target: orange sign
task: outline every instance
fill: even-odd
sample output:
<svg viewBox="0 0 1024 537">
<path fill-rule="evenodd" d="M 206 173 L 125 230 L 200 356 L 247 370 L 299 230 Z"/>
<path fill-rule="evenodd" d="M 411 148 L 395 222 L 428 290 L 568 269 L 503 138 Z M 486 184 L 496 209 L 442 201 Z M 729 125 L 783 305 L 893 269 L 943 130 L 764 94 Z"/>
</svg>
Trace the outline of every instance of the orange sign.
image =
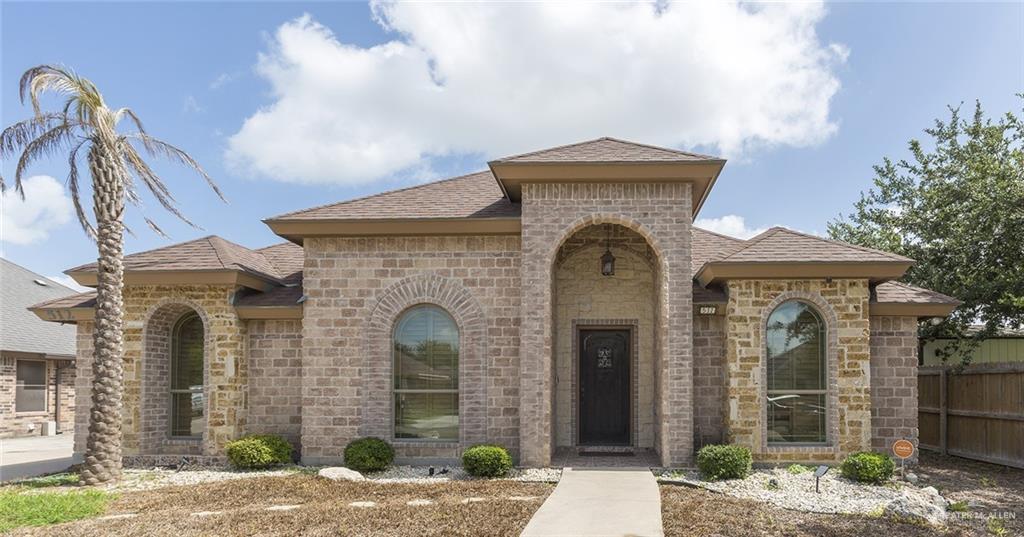
<svg viewBox="0 0 1024 537">
<path fill-rule="evenodd" d="M 894 454 L 901 459 L 906 459 L 911 457 L 914 452 L 914 446 L 909 440 L 902 439 L 895 442 L 892 447 Z"/>
</svg>

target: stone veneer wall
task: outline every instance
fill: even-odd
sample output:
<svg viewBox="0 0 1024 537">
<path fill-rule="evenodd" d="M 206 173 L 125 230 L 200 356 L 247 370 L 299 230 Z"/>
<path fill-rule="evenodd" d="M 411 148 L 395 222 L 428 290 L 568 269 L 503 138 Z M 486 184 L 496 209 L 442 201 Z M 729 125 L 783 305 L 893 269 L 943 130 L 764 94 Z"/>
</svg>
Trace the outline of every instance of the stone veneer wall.
<svg viewBox="0 0 1024 537">
<path fill-rule="evenodd" d="M 582 244 L 558 264 L 555 277 L 556 367 L 555 421 L 557 446 L 577 446 L 577 386 L 578 370 L 577 325 L 623 325 L 622 320 L 631 320 L 635 331 L 631 359 L 632 392 L 631 410 L 632 442 L 633 447 L 653 448 L 654 396 L 654 336 L 656 268 L 645 255 L 645 242 L 641 236 L 632 231 L 619 227 L 611 248 L 616 258 L 615 275 L 603 276 L 600 272 L 600 258 L 605 250 L 605 233 L 601 226 L 583 229 L 578 235 L 588 235 L 597 240 L 589 245 Z M 627 241 L 638 246 L 624 246 Z"/>
<path fill-rule="evenodd" d="M 726 428 L 728 441 L 750 447 L 757 462 L 815 461 L 840 461 L 847 453 L 871 448 L 871 417 L 869 319 L 869 286 L 866 280 L 837 279 L 829 283 L 823 280 L 739 280 L 728 282 L 726 375 Z M 763 336 L 768 315 L 780 304 L 788 300 L 802 300 L 813 303 L 827 323 L 829 410 L 827 425 L 829 446 L 784 446 L 768 444 L 766 428 L 765 346 Z"/>
<path fill-rule="evenodd" d="M 656 288 L 657 319 L 655 357 L 655 446 L 666 466 L 687 465 L 692 459 L 692 407 L 693 397 L 692 362 L 691 185 L 686 183 L 664 184 L 528 184 L 522 186 L 522 306 L 524 313 L 520 334 L 520 439 L 522 464 L 529 466 L 545 466 L 550 463 L 554 441 L 554 317 L 552 310 L 554 261 L 561 244 L 578 231 L 590 225 L 608 223 L 619 224 L 637 232 L 645 238 L 655 252 L 660 276 Z"/>
<path fill-rule="evenodd" d="M 39 435 L 42 422 L 56 420 L 58 406 L 60 421 L 59 427 L 62 432 L 69 433 L 73 431 L 75 410 L 75 366 L 70 360 L 44 360 L 40 355 L 31 353 L 3 352 L 0 356 L 0 438 Z M 46 361 L 47 397 L 47 406 L 45 411 L 37 412 L 16 412 L 16 362 L 21 359 Z M 58 402 L 57 367 L 61 367 L 59 398 Z M 35 425 L 35 430 L 29 431 L 29 424 Z"/>
<path fill-rule="evenodd" d="M 694 318 L 694 417 L 695 437 L 698 448 L 705 445 L 723 442 L 724 426 L 723 412 L 725 389 L 725 370 L 726 340 L 725 336 L 726 318 L 722 315 L 699 315 Z"/>
<path fill-rule="evenodd" d="M 472 420 L 460 432 L 486 435 L 485 441 L 502 444 L 518 454 L 519 408 L 520 238 L 516 236 L 462 236 L 448 237 L 310 238 L 305 241 L 303 345 L 302 367 L 303 373 L 302 430 L 303 459 L 308 462 L 340 462 L 345 444 L 368 431 L 392 431 L 394 418 L 389 404 L 380 404 L 382 395 L 390 401 L 390 378 L 391 354 L 381 355 L 381 343 L 390 348 L 390 335 L 380 327 L 394 322 L 396 304 L 410 304 L 414 301 L 437 303 L 468 324 L 460 327 L 460 336 L 484 340 L 482 345 L 462 343 L 459 366 L 474 364 L 478 381 L 463 379 L 460 388 L 460 416 Z M 398 457 L 455 458 L 472 438 L 464 436 L 461 443 L 395 442 Z M 485 408 L 468 408 L 467 401 L 484 401 Z M 482 433 L 479 428 L 481 412 L 485 419 Z M 487 337 L 477 337 L 481 325 Z"/>
<path fill-rule="evenodd" d="M 178 453 L 222 457 L 224 444 L 244 434 L 247 424 L 246 393 L 247 389 L 246 326 L 237 316 L 231 302 L 234 287 L 221 285 L 169 286 L 125 286 L 123 448 L 126 456 L 174 454 Z M 162 349 L 159 339 L 167 336 L 161 332 L 174 324 L 165 319 L 169 313 L 181 314 L 192 308 L 204 319 L 206 342 L 205 368 L 206 432 L 202 441 L 166 439 L 167 430 L 161 431 L 156 424 L 166 423 L 166 408 L 154 406 L 167 382 L 166 371 L 160 363 L 168 359 L 167 352 L 152 354 L 142 351 L 145 345 L 152 351 Z M 76 397 L 83 410 L 91 407 L 92 349 L 92 322 L 80 322 L 79 327 Z M 88 412 L 77 412 L 75 452 L 84 452 L 88 424 Z"/>
<path fill-rule="evenodd" d="M 918 357 L 918 323 L 916 317 L 896 316 L 872 316 L 871 321 L 870 351 L 871 355 L 872 449 L 890 454 L 892 444 L 899 439 L 906 439 L 918 445 L 918 381 L 917 377 Z M 916 449 L 913 461 L 918 457 Z"/>
<path fill-rule="evenodd" d="M 249 382 L 248 434 L 276 434 L 285 437 L 299 450 L 301 441 L 302 373 L 302 320 L 254 320 L 248 322 Z"/>
</svg>

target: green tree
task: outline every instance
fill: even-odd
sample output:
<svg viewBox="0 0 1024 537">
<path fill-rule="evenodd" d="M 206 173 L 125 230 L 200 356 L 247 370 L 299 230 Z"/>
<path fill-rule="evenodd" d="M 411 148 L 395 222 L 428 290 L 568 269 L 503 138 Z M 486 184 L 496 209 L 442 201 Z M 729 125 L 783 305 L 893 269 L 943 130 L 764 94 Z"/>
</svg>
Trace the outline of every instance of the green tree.
<svg viewBox="0 0 1024 537">
<path fill-rule="evenodd" d="M 922 324 L 923 338 L 952 335 L 962 340 L 950 353 L 965 357 L 968 349 L 1001 328 L 1024 326 L 1024 134 L 1021 118 L 1011 112 L 995 120 L 986 118 L 980 103 L 976 103 L 972 119 L 961 116 L 959 107 L 951 108 L 948 121 L 936 120 L 934 126 L 924 131 L 930 139 L 927 145 L 916 139 L 909 142 L 910 159 L 896 162 L 888 158 L 875 167 L 874 188 L 860 198 L 851 214 L 828 223 L 829 236 L 848 242 L 891 251 L 917 260 L 904 279 L 909 283 L 932 289 L 964 301 L 949 318 L 936 325 Z M 984 328 L 967 339 L 967 326 L 978 322 Z"/>
<path fill-rule="evenodd" d="M 120 479 L 122 463 L 121 440 L 121 414 L 123 391 L 122 341 L 123 238 L 125 201 L 140 207 L 141 201 L 135 186 L 139 181 L 165 209 L 189 224 L 166 186 L 139 153 L 167 158 L 197 172 L 223 200 L 221 192 L 194 159 L 182 150 L 148 135 L 137 116 L 128 108 L 110 109 L 93 83 L 64 68 L 42 65 L 27 70 L 21 78 L 19 89 L 22 102 L 29 96 L 34 112 L 33 117 L 11 125 L 0 134 L 0 160 L 18 159 L 13 185 L 23 199 L 22 176 L 32 162 L 45 156 L 64 156 L 70 167 L 68 184 L 79 221 L 85 232 L 98 246 L 98 278 L 94 335 L 93 377 L 88 435 L 82 479 L 88 485 Z M 84 150 L 91 180 L 95 226 L 82 207 L 79 185 L 78 154 Z M 44 92 L 52 92 L 67 99 L 59 112 L 43 112 L 38 98 Z M 118 131 L 119 122 L 127 118 L 135 128 L 132 132 Z M 156 233 L 164 234 L 152 220 L 144 219 Z M 7 188 L 0 175 L 0 192 Z"/>
</svg>

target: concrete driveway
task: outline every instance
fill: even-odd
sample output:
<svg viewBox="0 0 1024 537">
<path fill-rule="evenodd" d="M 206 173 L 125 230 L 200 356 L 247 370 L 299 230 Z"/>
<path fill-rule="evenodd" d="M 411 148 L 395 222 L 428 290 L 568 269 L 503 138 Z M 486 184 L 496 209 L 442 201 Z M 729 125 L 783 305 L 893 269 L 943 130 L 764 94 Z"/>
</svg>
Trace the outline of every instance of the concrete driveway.
<svg viewBox="0 0 1024 537">
<path fill-rule="evenodd" d="M 17 438 L 0 438 L 0 482 L 58 472 L 66 469 L 77 461 L 72 458 L 73 448 L 73 435 L 69 433 L 53 436 L 37 436 Z"/>
</svg>

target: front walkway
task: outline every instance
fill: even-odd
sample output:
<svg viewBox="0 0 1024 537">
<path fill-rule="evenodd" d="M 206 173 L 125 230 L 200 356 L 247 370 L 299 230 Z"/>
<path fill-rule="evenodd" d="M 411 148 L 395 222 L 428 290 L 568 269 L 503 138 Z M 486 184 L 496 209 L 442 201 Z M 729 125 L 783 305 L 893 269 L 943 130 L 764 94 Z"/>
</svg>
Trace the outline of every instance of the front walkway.
<svg viewBox="0 0 1024 537">
<path fill-rule="evenodd" d="M 522 533 L 522 537 L 615 536 L 659 537 L 664 535 L 662 525 L 660 492 L 653 474 L 649 469 L 642 468 L 624 469 L 606 469 L 566 468 L 555 490 L 534 515 Z"/>
<path fill-rule="evenodd" d="M 69 432 L 60 435 L 52 436 L 37 436 L 13 438 L 0 438 L 0 482 L 58 472 L 66 469 L 75 462 L 72 456 L 74 435 Z"/>
</svg>

